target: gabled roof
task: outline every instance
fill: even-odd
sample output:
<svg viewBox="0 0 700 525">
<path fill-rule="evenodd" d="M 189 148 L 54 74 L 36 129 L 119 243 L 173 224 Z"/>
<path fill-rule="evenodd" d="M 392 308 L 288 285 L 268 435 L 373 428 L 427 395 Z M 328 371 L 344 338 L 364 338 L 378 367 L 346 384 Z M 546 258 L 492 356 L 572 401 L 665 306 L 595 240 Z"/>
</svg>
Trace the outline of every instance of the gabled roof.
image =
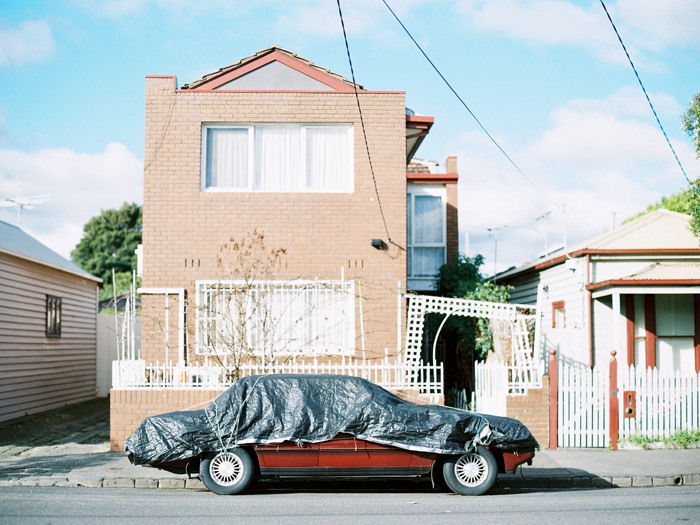
<svg viewBox="0 0 700 525">
<path fill-rule="evenodd" d="M 97 282 L 101 282 L 101 279 L 97 278 L 44 245 L 34 238 L 16 226 L 0 221 L 0 253 L 4 253 L 49 267 L 67 272 Z"/>
<path fill-rule="evenodd" d="M 588 255 L 614 255 L 687 254 L 700 255 L 700 241 L 689 229 L 690 216 L 664 209 L 658 209 L 622 225 L 617 229 L 594 238 L 551 253 L 546 256 L 501 273 L 497 276 L 498 280 L 519 274 L 540 270 L 563 263 L 567 258 Z"/>
<path fill-rule="evenodd" d="M 700 242 L 688 228 L 690 216 L 664 209 L 658 209 L 629 222 L 617 229 L 574 247 L 574 249 L 605 250 L 627 250 L 660 249 L 664 250 L 700 248 Z"/>
<path fill-rule="evenodd" d="M 325 89 L 343 92 L 354 92 L 355 86 L 361 91 L 365 90 L 361 85 L 355 84 L 343 76 L 315 64 L 311 61 L 277 46 L 273 46 L 267 49 L 260 51 L 233 64 L 222 68 L 215 72 L 204 75 L 201 79 L 182 86 L 183 90 L 209 91 L 219 89 L 236 89 L 235 84 L 229 84 L 249 74 L 276 63 L 284 65 L 316 82 L 318 86 Z"/>
</svg>

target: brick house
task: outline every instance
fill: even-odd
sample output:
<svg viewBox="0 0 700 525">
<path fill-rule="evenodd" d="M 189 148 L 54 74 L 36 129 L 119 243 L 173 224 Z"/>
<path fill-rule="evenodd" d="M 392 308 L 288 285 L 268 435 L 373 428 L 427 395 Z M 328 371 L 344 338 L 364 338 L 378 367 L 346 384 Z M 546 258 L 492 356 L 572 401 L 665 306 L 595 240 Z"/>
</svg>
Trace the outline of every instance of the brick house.
<svg viewBox="0 0 700 525">
<path fill-rule="evenodd" d="M 226 346 L 249 345 L 245 360 L 278 368 L 301 359 L 312 359 L 317 365 L 390 363 L 396 370 L 375 380 L 391 388 L 400 373 L 406 306 L 403 293 L 432 291 L 438 267 L 457 253 L 457 160 L 451 156 L 441 174 L 434 163 L 412 160 L 435 119 L 417 115 L 406 108 L 404 92 L 369 90 L 281 48 L 271 47 L 179 88 L 174 76 L 147 76 L 146 83 L 142 273 L 142 316 L 141 363 L 171 361 L 183 367 L 225 361 Z M 118 449 L 126 433 L 148 413 L 195 405 L 195 394 L 168 392 L 128 391 L 114 387 L 112 394 L 112 445 Z M 249 275 L 239 254 L 256 239 L 264 245 L 267 258 L 275 248 L 274 271 Z M 265 304 L 266 320 L 233 299 L 245 281 L 245 296 Z M 249 326 L 226 339 L 226 330 L 233 331 L 245 318 Z M 214 397 L 195 389 L 198 403 Z M 148 378 L 165 374 L 148 369 Z M 184 370 L 168 384 L 186 377 Z M 263 326 L 273 326 L 275 333 L 265 332 Z M 247 316 L 230 313 L 247 310 Z"/>
</svg>

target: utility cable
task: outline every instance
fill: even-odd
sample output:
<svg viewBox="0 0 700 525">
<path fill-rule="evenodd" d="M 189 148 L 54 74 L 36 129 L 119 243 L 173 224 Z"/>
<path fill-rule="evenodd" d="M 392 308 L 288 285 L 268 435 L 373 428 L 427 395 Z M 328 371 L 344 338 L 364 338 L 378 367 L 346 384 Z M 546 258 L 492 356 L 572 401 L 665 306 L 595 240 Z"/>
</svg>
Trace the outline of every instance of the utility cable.
<svg viewBox="0 0 700 525">
<path fill-rule="evenodd" d="M 384 4 L 435 71 L 440 77 L 446 85 L 472 117 L 474 120 L 491 141 L 525 180 L 539 193 L 546 199 L 552 203 L 560 209 L 560 204 L 555 201 L 541 190 L 525 173 L 509 155 L 484 126 L 474 113 L 441 72 L 418 43 L 387 2 L 386 0 L 382 0 Z"/>
<path fill-rule="evenodd" d="M 603 0 L 599 0 L 608 18 L 632 68 L 640 86 L 644 94 L 658 125 L 664 136 L 668 145 L 671 150 L 686 181 L 690 184 L 690 181 L 675 151 L 653 105 L 642 81 L 633 62 L 619 33 Z"/>
<path fill-rule="evenodd" d="M 340 0 L 337 0 L 338 11 L 342 28 L 346 51 L 350 68 L 355 97 L 358 109 L 363 136 L 375 192 L 381 216 L 387 237 L 388 244 L 393 244 L 388 228 L 378 189 L 377 182 L 370 153 L 365 125 L 353 67 L 349 46 L 343 17 Z"/>
</svg>

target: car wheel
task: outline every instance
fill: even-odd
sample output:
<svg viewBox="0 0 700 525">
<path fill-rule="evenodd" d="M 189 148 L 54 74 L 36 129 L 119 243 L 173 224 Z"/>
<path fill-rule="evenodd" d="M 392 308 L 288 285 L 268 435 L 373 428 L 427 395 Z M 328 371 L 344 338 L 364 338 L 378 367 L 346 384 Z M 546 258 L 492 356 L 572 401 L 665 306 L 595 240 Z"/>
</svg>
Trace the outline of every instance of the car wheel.
<svg viewBox="0 0 700 525">
<path fill-rule="evenodd" d="M 480 495 L 485 493 L 493 487 L 497 478 L 497 463 L 492 453 L 486 448 L 479 446 L 476 450 L 459 456 L 452 456 L 446 459 L 443 469 L 444 478 L 449 488 L 457 494 L 466 495 Z"/>
<path fill-rule="evenodd" d="M 254 463 L 249 452 L 240 448 L 229 451 L 220 452 L 213 456 L 206 457 L 201 461 L 200 476 L 203 483 L 212 492 L 223 495 L 234 495 L 245 491 L 252 483 L 254 476 Z"/>
</svg>

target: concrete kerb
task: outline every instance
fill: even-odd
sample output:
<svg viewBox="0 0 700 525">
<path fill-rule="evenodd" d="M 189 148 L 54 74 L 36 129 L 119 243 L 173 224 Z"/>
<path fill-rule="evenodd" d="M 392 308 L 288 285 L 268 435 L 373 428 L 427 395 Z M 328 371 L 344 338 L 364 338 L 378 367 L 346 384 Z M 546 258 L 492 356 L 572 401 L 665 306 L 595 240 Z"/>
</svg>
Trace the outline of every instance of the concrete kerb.
<svg viewBox="0 0 700 525">
<path fill-rule="evenodd" d="M 157 489 L 182 490 L 207 490 L 201 480 L 197 478 L 173 477 L 133 477 L 121 475 L 102 475 L 92 472 L 82 472 L 78 470 L 65 474 L 56 474 L 45 476 L 14 477 L 0 481 L 0 486 L 16 486 L 112 488 Z M 500 475 L 497 485 L 498 489 L 559 489 L 606 488 L 641 488 L 679 486 L 700 486 L 700 473 L 670 477 L 634 476 L 626 477 L 570 476 L 563 475 L 524 477 L 516 475 Z"/>
</svg>

